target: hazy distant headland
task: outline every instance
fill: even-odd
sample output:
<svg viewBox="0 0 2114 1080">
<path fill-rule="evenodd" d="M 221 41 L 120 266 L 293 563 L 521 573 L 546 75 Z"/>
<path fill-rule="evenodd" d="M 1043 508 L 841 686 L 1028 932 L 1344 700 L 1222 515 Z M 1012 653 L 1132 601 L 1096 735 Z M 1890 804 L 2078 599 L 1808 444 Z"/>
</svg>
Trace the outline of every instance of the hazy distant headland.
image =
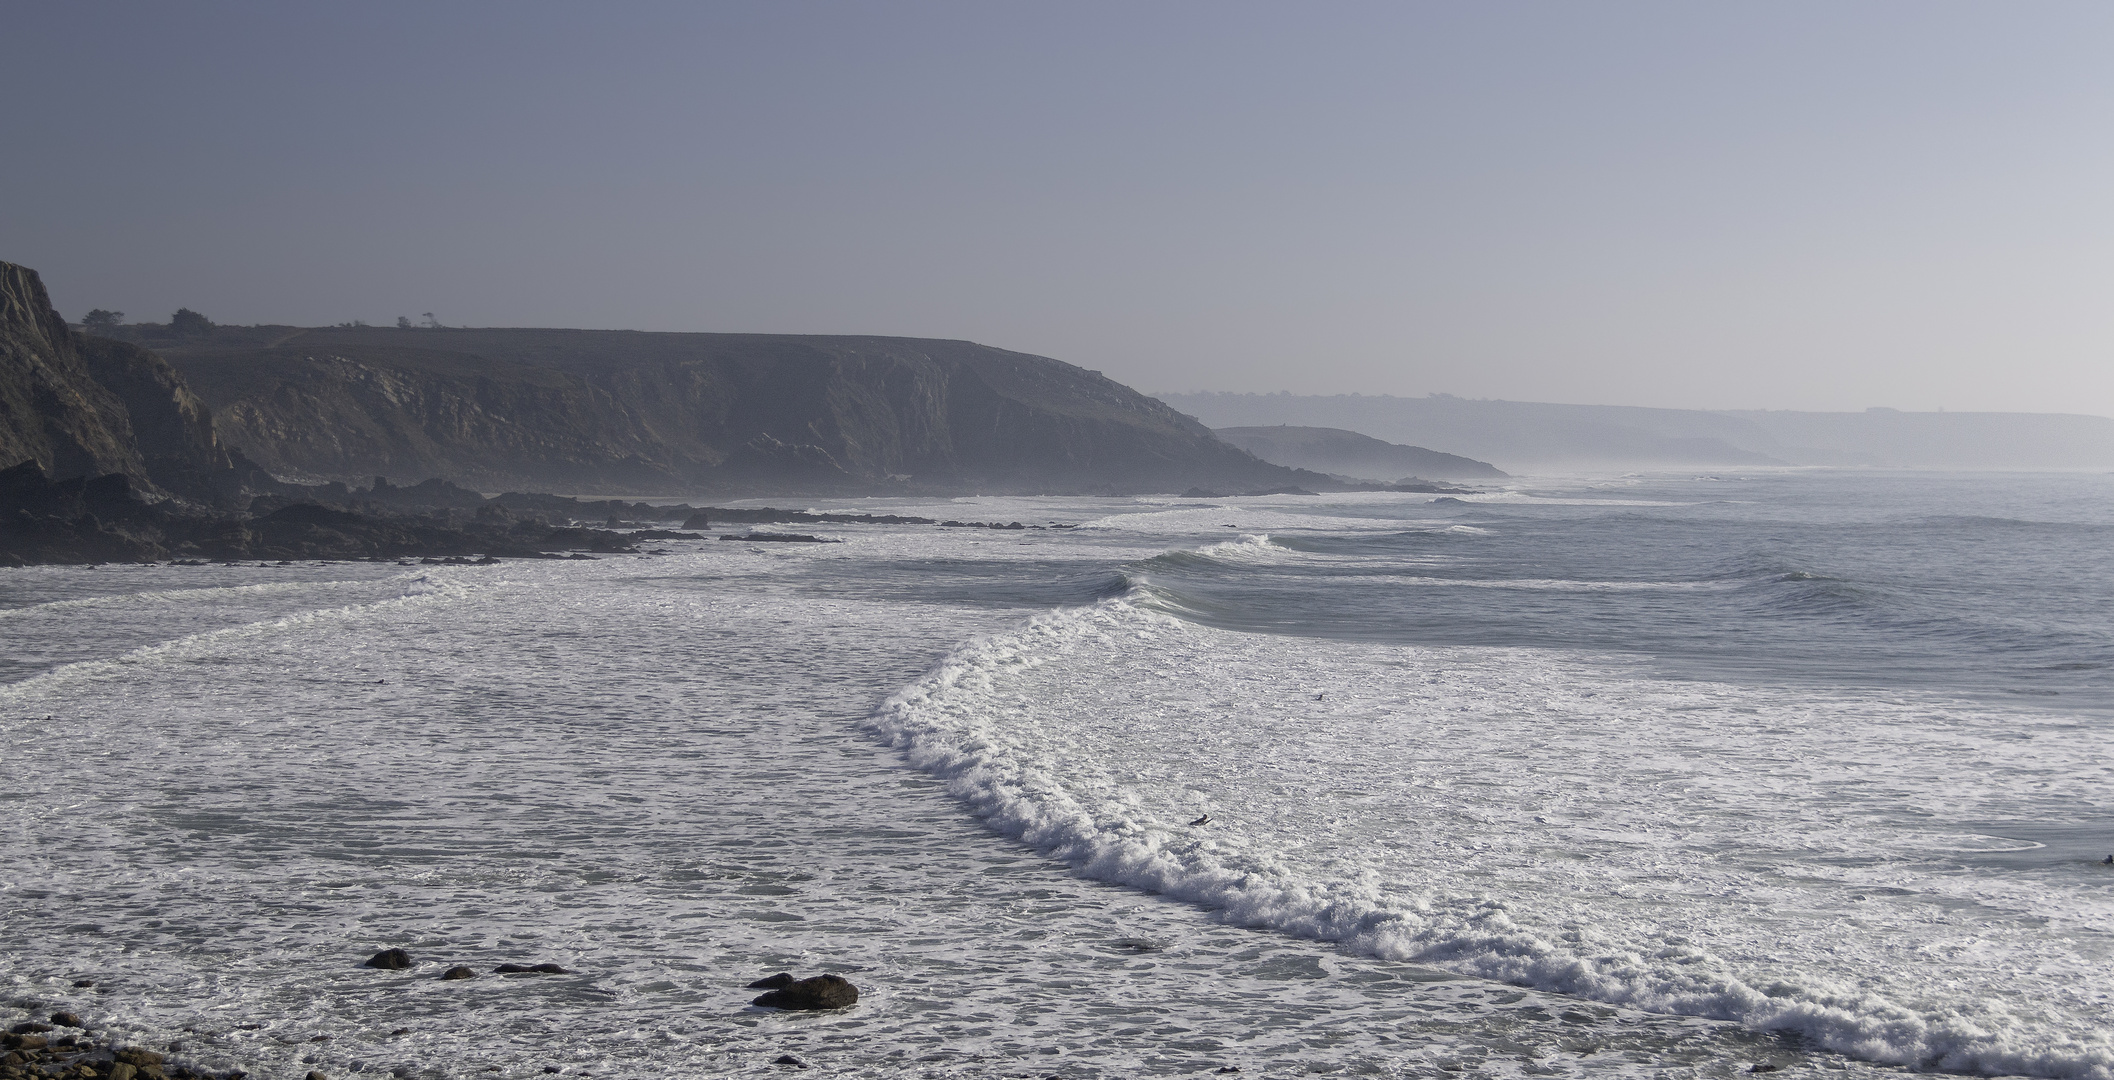
<svg viewBox="0 0 2114 1080">
<path fill-rule="evenodd" d="M 1395 480 L 1410 477 L 1427 479 L 1472 480 L 1503 479 L 1507 474 L 1486 462 L 1416 446 L 1391 443 L 1356 432 L 1337 428 L 1280 425 L 1272 426 L 1215 428 L 1217 437 L 1272 463 L 1346 477 L 1379 480 Z"/>
<path fill-rule="evenodd" d="M 1158 398 L 1218 429 L 1288 424 L 1348 429 L 1385 440 L 1427 446 L 1488 461 L 1513 472 L 1558 468 L 1633 468 L 1762 465 L 1828 465 L 1966 469 L 2097 469 L 2114 467 L 2114 419 L 2074 414 L 1867 411 L 1860 413 L 1690 410 L 1463 399 L 1444 394 L 1418 398 L 1388 396 L 1203 393 L 1162 393 Z"/>
</svg>

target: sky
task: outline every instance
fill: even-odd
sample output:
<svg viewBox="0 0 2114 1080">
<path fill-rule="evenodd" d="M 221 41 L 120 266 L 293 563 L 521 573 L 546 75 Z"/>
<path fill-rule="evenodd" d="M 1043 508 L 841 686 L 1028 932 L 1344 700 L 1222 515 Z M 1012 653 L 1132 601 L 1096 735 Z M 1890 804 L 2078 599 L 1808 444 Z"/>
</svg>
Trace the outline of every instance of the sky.
<svg viewBox="0 0 2114 1080">
<path fill-rule="evenodd" d="M 1149 391 L 1356 392 L 1704 408 L 2114 411 L 2114 4 L 1909 2 L 1631 3 L 1000 3 L 125 3 L 11 4 L 0 44 L 0 258 L 37 268 L 70 319 L 98 306 L 157 322 L 184 305 L 220 322 L 318 324 L 433 314 L 445 324 L 959 337 L 1066 360 Z"/>
</svg>

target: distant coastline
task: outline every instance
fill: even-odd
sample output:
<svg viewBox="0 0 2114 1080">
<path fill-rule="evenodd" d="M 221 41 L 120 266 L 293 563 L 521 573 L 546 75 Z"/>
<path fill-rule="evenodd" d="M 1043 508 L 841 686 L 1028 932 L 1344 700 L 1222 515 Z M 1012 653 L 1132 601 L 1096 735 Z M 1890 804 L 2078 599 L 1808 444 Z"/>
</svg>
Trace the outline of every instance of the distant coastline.
<svg viewBox="0 0 2114 1080">
<path fill-rule="evenodd" d="M 1425 446 L 1484 460 L 1510 472 L 1783 465 L 1861 466 L 1977 470 L 2114 469 L 2114 418 L 2071 414 L 1912 412 L 1878 409 L 1849 413 L 1744 410 L 1714 411 L 1469 399 L 1450 396 L 1311 395 L 1198 392 L 1158 394 L 1160 399 L 1216 428 L 1288 424 L 1349 429 L 1378 439 Z"/>
</svg>

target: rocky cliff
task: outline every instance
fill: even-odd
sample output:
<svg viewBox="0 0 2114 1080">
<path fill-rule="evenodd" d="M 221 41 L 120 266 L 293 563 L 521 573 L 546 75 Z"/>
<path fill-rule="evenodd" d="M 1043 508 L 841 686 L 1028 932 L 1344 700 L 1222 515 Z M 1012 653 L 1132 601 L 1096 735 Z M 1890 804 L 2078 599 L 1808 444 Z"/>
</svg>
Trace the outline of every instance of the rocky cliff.
<svg viewBox="0 0 2114 1080">
<path fill-rule="evenodd" d="M 126 407 L 91 375 L 71 332 L 52 306 L 37 272 L 15 264 L 0 262 L 0 469 L 31 460 L 46 472 L 62 478 L 120 473 L 145 481 L 147 467 L 135 446 Z"/>
<path fill-rule="evenodd" d="M 52 307 L 38 274 L 27 268 L 0 261 L 0 469 L 31 461 L 43 472 L 58 480 L 122 473 L 140 490 L 201 500 L 238 498 L 243 480 L 255 474 L 218 442 L 207 406 L 187 389 L 178 374 L 156 355 L 132 344 L 74 334 Z"/>
<path fill-rule="evenodd" d="M 220 327 L 201 337 L 155 344 L 216 413 L 219 437 L 276 474 L 314 480 L 443 477 L 475 487 L 646 493 L 1063 492 L 1177 491 L 1200 485 L 1236 490 L 1327 483 L 1324 477 L 1270 465 L 1213 437 L 1201 424 L 1100 374 L 1054 360 L 957 341 L 896 338 L 536 330 Z"/>
</svg>

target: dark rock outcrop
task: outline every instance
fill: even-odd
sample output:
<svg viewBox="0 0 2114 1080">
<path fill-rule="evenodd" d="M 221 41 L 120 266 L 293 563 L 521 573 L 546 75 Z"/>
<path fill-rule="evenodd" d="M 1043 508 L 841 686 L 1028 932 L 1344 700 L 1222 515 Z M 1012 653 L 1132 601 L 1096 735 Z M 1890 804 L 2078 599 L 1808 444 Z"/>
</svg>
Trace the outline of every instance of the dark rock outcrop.
<svg viewBox="0 0 2114 1080">
<path fill-rule="evenodd" d="M 499 965 L 493 969 L 495 973 L 512 974 L 534 973 L 539 974 L 571 974 L 572 972 L 555 963 L 544 963 L 532 965 L 525 965 L 508 963 Z"/>
<path fill-rule="evenodd" d="M 217 327 L 202 336 L 156 344 L 215 411 L 220 437 L 278 475 L 323 479 L 439 476 L 488 490 L 510 488 L 671 492 L 1169 492 L 1201 483 L 1237 490 L 1328 481 L 1265 463 L 1216 439 L 1199 423 L 1102 375 L 1054 360 L 957 341 L 898 338 L 545 330 Z"/>
<path fill-rule="evenodd" d="M 444 981 L 456 981 L 477 978 L 476 972 L 469 967 L 459 965 L 447 969 L 439 978 Z"/>
<path fill-rule="evenodd" d="M 280 496 L 257 499 L 248 515 L 204 511 L 171 501 L 147 503 L 125 474 L 51 481 L 33 461 L 0 471 L 0 566 L 52 563 L 143 562 L 170 559 L 366 560 L 422 557 L 469 563 L 496 559 L 548 557 L 559 552 L 632 553 L 638 549 L 627 534 L 578 526 L 555 526 L 534 515 L 518 515 L 490 503 L 476 511 L 393 514 L 367 509 L 357 511 L 311 502 L 289 502 Z"/>
<path fill-rule="evenodd" d="M 52 307 L 39 275 L 27 268 L 0 261 L 0 468 L 28 461 L 59 480 L 120 473 L 149 495 L 173 494 L 199 502 L 231 505 L 253 492 L 275 488 L 272 478 L 218 442 L 208 408 L 160 357 L 133 344 L 73 333 Z"/>
<path fill-rule="evenodd" d="M 115 472 L 145 480 L 146 466 L 134 443 L 130 422 L 122 402 L 93 378 L 65 321 L 53 310 L 40 276 L 26 267 L 0 261 L 0 465 L 32 460 L 44 471 L 64 479 Z"/>
<path fill-rule="evenodd" d="M 752 982 L 745 987 L 749 989 L 779 989 L 790 986 L 797 981 L 790 973 L 781 972 Z"/>
<path fill-rule="evenodd" d="M 844 1008 L 856 1003 L 859 996 L 857 989 L 847 980 L 833 974 L 824 974 L 810 978 L 797 980 L 759 996 L 752 1001 L 753 1005 L 789 1010 L 826 1010 Z"/>
<path fill-rule="evenodd" d="M 400 948 L 391 948 L 376 953 L 363 963 L 367 967 L 388 970 L 400 970 L 410 968 L 414 963 L 408 952 Z"/>
</svg>

